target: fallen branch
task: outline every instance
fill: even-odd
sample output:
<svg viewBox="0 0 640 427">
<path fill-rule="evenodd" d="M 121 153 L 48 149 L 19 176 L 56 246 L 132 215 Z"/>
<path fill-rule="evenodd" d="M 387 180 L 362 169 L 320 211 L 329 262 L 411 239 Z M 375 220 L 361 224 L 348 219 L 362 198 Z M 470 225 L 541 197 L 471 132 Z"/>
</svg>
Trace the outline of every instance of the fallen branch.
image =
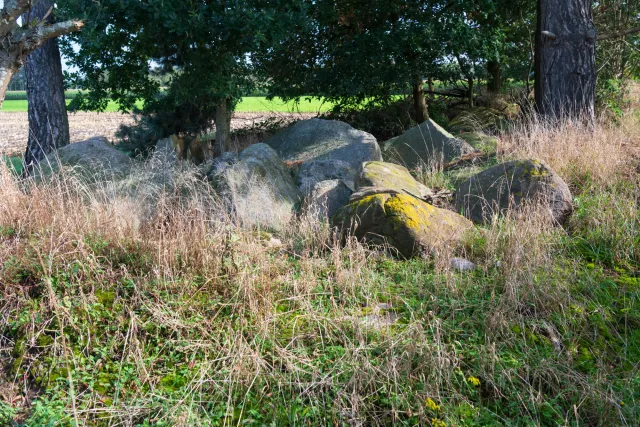
<svg viewBox="0 0 640 427">
<path fill-rule="evenodd" d="M 635 27 L 620 32 L 597 36 L 597 41 L 600 41 L 614 38 L 623 37 L 634 34 L 639 33 L 640 33 L 640 27 Z"/>
</svg>

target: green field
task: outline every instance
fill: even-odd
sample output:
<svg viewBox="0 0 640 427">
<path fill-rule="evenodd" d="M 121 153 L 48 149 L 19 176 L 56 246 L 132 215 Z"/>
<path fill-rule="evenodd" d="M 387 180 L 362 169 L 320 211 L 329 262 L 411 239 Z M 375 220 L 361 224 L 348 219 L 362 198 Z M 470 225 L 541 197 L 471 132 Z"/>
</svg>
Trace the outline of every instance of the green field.
<svg viewBox="0 0 640 427">
<path fill-rule="evenodd" d="M 285 103 L 277 98 L 269 102 L 265 97 L 246 97 L 237 105 L 236 112 L 277 112 L 281 113 L 292 112 L 310 113 L 323 112 L 330 108 L 332 104 L 324 103 L 321 99 L 303 100 L 297 105 L 293 102 Z M 23 99 L 14 99 L 19 97 L 15 95 L 6 98 L 3 103 L 1 111 L 10 112 L 26 112 L 28 107 L 28 102 Z M 106 112 L 118 112 L 118 103 L 111 101 L 107 108 Z M 141 101 L 138 106 L 142 107 Z M 69 103 L 70 99 L 66 101 Z"/>
</svg>

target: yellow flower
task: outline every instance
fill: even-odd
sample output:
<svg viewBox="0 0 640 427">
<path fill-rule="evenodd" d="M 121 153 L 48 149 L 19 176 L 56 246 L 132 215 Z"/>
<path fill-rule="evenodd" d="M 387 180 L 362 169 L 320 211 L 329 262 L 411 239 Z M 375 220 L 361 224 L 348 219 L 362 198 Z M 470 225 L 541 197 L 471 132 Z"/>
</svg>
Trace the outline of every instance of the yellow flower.
<svg viewBox="0 0 640 427">
<path fill-rule="evenodd" d="M 431 423 L 432 427 L 447 427 L 446 423 L 443 421 L 436 418 L 432 418 L 431 421 Z"/>
<path fill-rule="evenodd" d="M 425 401 L 426 407 L 431 410 L 435 412 L 440 411 L 440 406 L 436 404 L 436 403 L 433 399 L 429 398 L 428 397 Z"/>
<path fill-rule="evenodd" d="M 470 376 L 467 378 L 467 382 L 476 387 L 478 387 L 481 383 L 481 382 L 478 378 L 473 376 Z"/>
</svg>

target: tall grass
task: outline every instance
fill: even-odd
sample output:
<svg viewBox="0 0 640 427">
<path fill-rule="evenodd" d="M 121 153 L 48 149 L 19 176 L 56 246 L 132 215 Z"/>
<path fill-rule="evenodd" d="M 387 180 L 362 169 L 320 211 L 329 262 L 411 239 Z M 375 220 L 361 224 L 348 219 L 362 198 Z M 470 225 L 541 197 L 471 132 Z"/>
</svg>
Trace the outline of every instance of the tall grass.
<svg viewBox="0 0 640 427">
<path fill-rule="evenodd" d="M 572 123 L 558 129 L 537 121 L 503 137 L 502 157 L 537 157 L 551 164 L 569 183 L 576 194 L 578 207 L 568 229 L 555 228 L 535 206 L 510 214 L 471 235 L 457 251 L 480 265 L 479 270 L 463 275 L 447 268 L 448 253 L 429 260 L 397 261 L 350 238 L 343 245 L 326 222 L 302 214 L 278 232 L 245 226 L 225 208 L 224 200 L 190 168 L 146 164 L 123 182 L 65 172 L 38 183 L 21 181 L 0 164 L 0 364 L 0 421 L 13 419 L 28 425 L 409 425 L 634 425 L 639 418 L 638 358 L 640 354 L 640 302 L 638 296 L 638 185 L 625 144 L 638 145 L 635 131 L 605 127 L 587 128 Z"/>
</svg>

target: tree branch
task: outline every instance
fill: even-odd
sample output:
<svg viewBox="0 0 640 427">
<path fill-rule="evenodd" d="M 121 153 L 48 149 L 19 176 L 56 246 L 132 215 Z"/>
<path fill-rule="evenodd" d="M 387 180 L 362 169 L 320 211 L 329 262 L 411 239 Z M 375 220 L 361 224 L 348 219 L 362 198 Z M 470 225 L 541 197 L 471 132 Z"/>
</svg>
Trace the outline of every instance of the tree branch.
<svg viewBox="0 0 640 427">
<path fill-rule="evenodd" d="M 4 8 L 0 9 L 0 35 L 5 34 L 12 28 L 19 17 L 30 8 L 32 4 L 32 0 L 5 0 L 4 4 L 5 4 Z"/>
<path fill-rule="evenodd" d="M 33 28 L 27 29 L 21 32 L 15 34 L 12 38 L 12 43 L 18 43 L 23 42 L 23 50 L 26 52 L 30 52 L 38 48 L 48 40 L 56 37 L 80 30 L 84 25 L 83 21 L 71 20 L 47 25 L 39 25 Z"/>
<path fill-rule="evenodd" d="M 597 36 L 597 41 L 599 41 L 620 37 L 622 37 L 638 33 L 640 33 L 640 27 L 635 27 L 620 32 Z"/>
</svg>

